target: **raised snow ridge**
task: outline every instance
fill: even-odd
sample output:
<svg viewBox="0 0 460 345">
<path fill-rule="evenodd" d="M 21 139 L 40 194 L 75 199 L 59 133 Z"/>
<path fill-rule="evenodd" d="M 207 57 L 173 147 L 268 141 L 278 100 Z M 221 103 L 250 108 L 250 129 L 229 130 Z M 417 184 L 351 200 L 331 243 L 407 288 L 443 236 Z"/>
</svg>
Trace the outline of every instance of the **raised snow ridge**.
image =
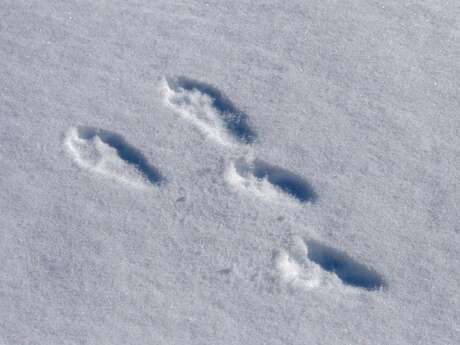
<svg viewBox="0 0 460 345">
<path fill-rule="evenodd" d="M 321 269 L 316 265 L 307 259 L 307 254 L 308 250 L 305 244 L 301 239 L 297 238 L 288 252 L 284 250 L 275 251 L 274 261 L 275 267 L 279 277 L 283 283 L 294 289 L 309 290 L 319 287 L 321 282 Z"/>
</svg>

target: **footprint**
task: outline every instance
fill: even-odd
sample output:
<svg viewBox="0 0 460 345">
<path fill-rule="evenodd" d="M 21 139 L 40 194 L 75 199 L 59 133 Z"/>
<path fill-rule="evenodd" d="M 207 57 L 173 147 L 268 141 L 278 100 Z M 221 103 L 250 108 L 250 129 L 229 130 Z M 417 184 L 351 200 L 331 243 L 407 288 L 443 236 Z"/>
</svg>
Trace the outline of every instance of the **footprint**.
<svg viewBox="0 0 460 345">
<path fill-rule="evenodd" d="M 239 158 L 231 163 L 230 167 L 227 173 L 227 178 L 230 183 L 239 187 L 247 191 L 268 199 L 274 199 L 280 196 L 281 193 L 302 203 L 307 202 L 313 202 L 318 198 L 313 189 L 307 181 L 301 177 L 287 170 L 270 164 L 261 160 L 257 159 L 249 161 L 245 158 Z"/>
<path fill-rule="evenodd" d="M 191 122 L 205 134 L 217 142 L 224 145 L 230 145 L 235 141 L 246 144 L 250 144 L 254 142 L 256 138 L 256 134 L 251 128 L 248 123 L 248 116 L 240 110 L 225 96 L 216 88 L 208 84 L 183 77 L 173 79 L 163 79 L 161 87 L 161 95 L 166 104 L 185 119 Z"/>
<path fill-rule="evenodd" d="M 322 267 L 326 271 L 335 274 L 344 284 L 369 290 L 374 290 L 386 287 L 386 284 L 382 276 L 380 275 L 372 269 L 363 264 L 356 261 L 344 252 L 325 245 L 313 240 L 308 240 L 306 243 L 308 247 L 308 259 Z"/>
<path fill-rule="evenodd" d="M 72 157 L 79 166 L 92 171 L 124 182 L 132 186 L 139 187 L 147 187 L 153 184 L 158 184 L 162 179 L 160 174 L 147 160 L 140 151 L 126 142 L 123 137 L 118 134 L 106 130 L 89 127 L 78 127 L 76 128 L 71 128 L 67 133 L 65 140 L 65 145 Z"/>
<path fill-rule="evenodd" d="M 276 252 L 274 263 L 276 273 L 279 279 L 290 287 L 296 289 L 308 290 L 322 286 L 342 284 L 371 291 L 385 288 L 386 284 L 382 276 L 367 266 L 356 261 L 343 252 L 310 239 L 306 241 L 296 237 L 291 246 L 289 252 L 283 250 Z"/>
</svg>

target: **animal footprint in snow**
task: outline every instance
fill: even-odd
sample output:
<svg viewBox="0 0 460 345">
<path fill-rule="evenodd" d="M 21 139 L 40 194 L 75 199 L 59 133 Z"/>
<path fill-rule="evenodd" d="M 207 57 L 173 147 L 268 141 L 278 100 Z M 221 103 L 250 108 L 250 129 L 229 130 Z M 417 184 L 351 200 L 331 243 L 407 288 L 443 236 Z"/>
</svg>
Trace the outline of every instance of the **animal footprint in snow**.
<svg viewBox="0 0 460 345">
<path fill-rule="evenodd" d="M 254 131 L 249 127 L 247 115 L 235 107 L 232 102 L 213 86 L 197 81 L 183 77 L 173 79 L 163 79 L 160 93 L 165 103 L 178 114 L 193 124 L 205 134 L 217 142 L 224 145 L 230 145 L 235 141 L 247 144 L 255 142 L 256 136 Z"/>
<path fill-rule="evenodd" d="M 308 249 L 308 259 L 320 266 L 324 270 L 334 275 L 340 279 L 343 284 L 368 290 L 377 290 L 386 287 L 386 283 L 382 276 L 372 269 L 363 264 L 358 262 L 354 259 L 344 252 L 325 245 L 317 241 L 309 240 L 306 242 Z"/>
<path fill-rule="evenodd" d="M 275 257 L 275 267 L 281 281 L 293 288 L 306 289 L 310 289 L 324 285 L 336 286 L 337 284 L 346 285 L 367 290 L 376 290 L 385 288 L 386 284 L 383 278 L 377 272 L 363 264 L 359 263 L 343 252 L 333 248 L 312 240 L 304 241 L 299 238 L 295 238 L 289 254 L 285 251 L 279 251 Z"/>
<path fill-rule="evenodd" d="M 65 139 L 65 144 L 72 157 L 79 166 L 89 170 L 121 181 L 136 187 L 147 187 L 160 182 L 162 178 L 158 171 L 150 164 L 140 151 L 126 142 L 123 137 L 115 133 L 102 129 L 87 127 L 78 127 L 69 129 Z"/>
<path fill-rule="evenodd" d="M 317 196 L 313 189 L 308 182 L 301 177 L 287 170 L 270 164 L 258 159 L 248 161 L 246 158 L 239 158 L 231 163 L 227 173 L 227 179 L 229 183 L 246 191 L 268 199 L 274 199 L 284 195 L 288 196 L 300 202 L 312 202 L 316 200 Z"/>
</svg>

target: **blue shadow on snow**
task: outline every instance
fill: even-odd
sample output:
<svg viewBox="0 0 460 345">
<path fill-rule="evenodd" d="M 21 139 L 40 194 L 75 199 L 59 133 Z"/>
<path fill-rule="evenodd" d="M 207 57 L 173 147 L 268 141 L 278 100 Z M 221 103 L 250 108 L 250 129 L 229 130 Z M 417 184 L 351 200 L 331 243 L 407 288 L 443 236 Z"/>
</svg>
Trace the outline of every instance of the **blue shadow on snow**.
<svg viewBox="0 0 460 345">
<path fill-rule="evenodd" d="M 346 253 L 325 245 L 313 240 L 307 240 L 308 254 L 308 258 L 322 267 L 326 271 L 335 273 L 343 282 L 345 284 L 369 290 L 375 290 L 386 287 L 386 284 L 382 276 L 373 270 L 363 264 L 359 263 L 346 254 Z"/>
<path fill-rule="evenodd" d="M 283 168 L 276 166 L 270 164 L 261 160 L 256 159 L 253 164 L 253 172 L 254 176 L 260 179 L 266 178 L 269 182 L 295 198 L 301 202 L 313 202 L 317 200 L 317 195 L 310 184 L 303 178 Z"/>
</svg>

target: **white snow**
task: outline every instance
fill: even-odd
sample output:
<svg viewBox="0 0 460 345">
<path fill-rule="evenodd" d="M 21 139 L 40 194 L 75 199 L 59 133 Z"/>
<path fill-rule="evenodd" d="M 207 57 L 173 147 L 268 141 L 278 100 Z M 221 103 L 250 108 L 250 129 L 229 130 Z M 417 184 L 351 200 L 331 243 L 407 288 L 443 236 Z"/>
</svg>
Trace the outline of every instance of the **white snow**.
<svg viewBox="0 0 460 345">
<path fill-rule="evenodd" d="M 460 7 L 457 1 L 324 1 L 320 0 L 268 1 L 99 1 L 2 0 L 0 10 L 0 345 L 71 345 L 75 344 L 142 345 L 206 345 L 403 344 L 452 345 L 460 343 L 460 102 Z"/>
<path fill-rule="evenodd" d="M 281 279 L 290 286 L 295 289 L 305 289 L 307 290 L 320 287 L 321 281 L 321 271 L 318 265 L 317 265 L 308 261 L 308 249 L 300 238 L 295 238 L 293 248 L 294 256 L 292 257 L 285 251 L 283 250 L 276 254 L 275 259 L 275 265 Z M 297 260 L 293 257 L 297 255 Z"/>
</svg>

